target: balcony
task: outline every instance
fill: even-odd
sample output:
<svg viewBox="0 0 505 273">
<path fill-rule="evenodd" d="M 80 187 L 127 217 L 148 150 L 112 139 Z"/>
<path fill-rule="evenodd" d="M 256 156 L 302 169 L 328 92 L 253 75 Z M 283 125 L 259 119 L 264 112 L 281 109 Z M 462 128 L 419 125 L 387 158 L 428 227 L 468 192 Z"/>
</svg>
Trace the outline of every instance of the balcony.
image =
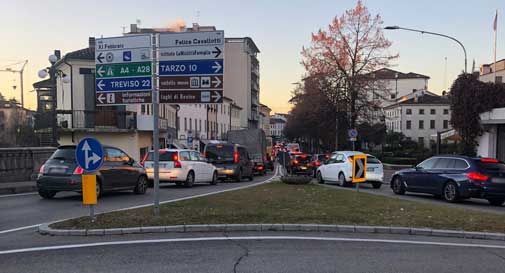
<svg viewBox="0 0 505 273">
<path fill-rule="evenodd" d="M 153 116 L 151 115 L 138 115 L 137 118 L 137 129 L 141 131 L 152 131 L 153 129 Z M 166 130 L 171 127 L 170 124 L 169 120 L 165 119 L 164 119 L 160 117 L 158 121 L 158 128 L 161 130 Z"/>
<path fill-rule="evenodd" d="M 88 131 L 125 131 L 138 129 L 136 123 L 137 117 L 135 112 L 126 111 L 104 110 L 57 110 L 57 128 L 63 131 L 77 131 L 81 130 Z M 51 112 L 40 112 L 36 114 L 36 124 L 35 126 L 37 130 L 44 131 L 52 127 L 53 113 Z"/>
</svg>

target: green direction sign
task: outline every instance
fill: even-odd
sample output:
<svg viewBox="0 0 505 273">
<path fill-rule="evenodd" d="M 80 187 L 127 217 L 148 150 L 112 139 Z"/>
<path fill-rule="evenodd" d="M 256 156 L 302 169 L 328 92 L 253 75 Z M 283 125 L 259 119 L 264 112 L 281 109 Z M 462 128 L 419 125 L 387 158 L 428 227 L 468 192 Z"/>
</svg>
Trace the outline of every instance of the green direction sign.
<svg viewBox="0 0 505 273">
<path fill-rule="evenodd" d="M 107 64 L 96 64 L 96 78 L 105 78 L 120 77 L 143 76 L 148 76 L 152 75 L 152 69 L 151 62 L 138 62 L 134 63 Z"/>
</svg>

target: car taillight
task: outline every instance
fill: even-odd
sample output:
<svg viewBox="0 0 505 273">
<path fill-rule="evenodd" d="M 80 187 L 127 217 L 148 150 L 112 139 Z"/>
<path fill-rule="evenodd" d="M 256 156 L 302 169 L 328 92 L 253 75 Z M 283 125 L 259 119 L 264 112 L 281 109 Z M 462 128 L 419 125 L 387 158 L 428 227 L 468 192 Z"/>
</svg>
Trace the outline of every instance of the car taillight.
<svg viewBox="0 0 505 273">
<path fill-rule="evenodd" d="M 240 152 L 236 151 L 234 153 L 234 162 L 235 164 L 239 163 L 239 153 Z"/>
<path fill-rule="evenodd" d="M 489 176 L 476 172 L 470 172 L 469 174 L 468 172 L 466 176 L 471 180 L 480 182 L 487 181 L 489 178 Z"/>
<path fill-rule="evenodd" d="M 43 174 L 44 172 L 45 165 L 41 165 L 41 167 L 39 169 L 39 174 Z"/>
<path fill-rule="evenodd" d="M 320 166 L 321 164 L 319 160 L 315 161 L 315 166 Z"/>
<path fill-rule="evenodd" d="M 78 175 L 82 175 L 84 171 L 84 169 L 79 166 L 77 166 L 74 171 L 73 174 Z"/>
<path fill-rule="evenodd" d="M 484 163 L 498 163 L 499 161 L 497 159 L 491 158 L 481 158 L 480 161 Z"/>
<path fill-rule="evenodd" d="M 176 152 L 174 155 L 173 153 L 173 158 L 172 158 L 174 162 L 174 168 L 182 168 L 182 165 L 180 161 L 179 160 L 178 154 Z"/>
<path fill-rule="evenodd" d="M 297 165 L 299 163 L 298 160 L 293 160 L 292 163 L 293 165 Z"/>
</svg>

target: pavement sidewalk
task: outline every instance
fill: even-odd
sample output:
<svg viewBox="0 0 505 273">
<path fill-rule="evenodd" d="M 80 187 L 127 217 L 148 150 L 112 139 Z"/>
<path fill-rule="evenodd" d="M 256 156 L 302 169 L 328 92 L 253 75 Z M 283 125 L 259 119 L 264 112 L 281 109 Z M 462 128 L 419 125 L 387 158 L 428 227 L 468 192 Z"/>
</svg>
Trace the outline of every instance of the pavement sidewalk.
<svg viewBox="0 0 505 273">
<path fill-rule="evenodd" d="M 12 182 L 0 183 L 0 195 L 5 194 L 15 194 L 19 193 L 32 192 L 37 190 L 36 183 L 36 181 L 22 181 L 20 182 Z"/>
</svg>

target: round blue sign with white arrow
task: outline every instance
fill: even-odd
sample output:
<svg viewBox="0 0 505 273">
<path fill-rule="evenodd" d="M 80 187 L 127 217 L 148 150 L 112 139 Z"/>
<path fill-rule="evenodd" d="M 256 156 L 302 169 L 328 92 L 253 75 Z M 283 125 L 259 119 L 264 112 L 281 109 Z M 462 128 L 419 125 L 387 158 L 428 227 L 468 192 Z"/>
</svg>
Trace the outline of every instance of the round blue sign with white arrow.
<svg viewBox="0 0 505 273">
<path fill-rule="evenodd" d="M 99 169 L 103 163 L 104 152 L 101 144 L 96 139 L 87 137 L 80 140 L 79 144 L 77 145 L 75 153 L 76 153 L 76 159 L 79 166 L 90 173 Z"/>
</svg>

